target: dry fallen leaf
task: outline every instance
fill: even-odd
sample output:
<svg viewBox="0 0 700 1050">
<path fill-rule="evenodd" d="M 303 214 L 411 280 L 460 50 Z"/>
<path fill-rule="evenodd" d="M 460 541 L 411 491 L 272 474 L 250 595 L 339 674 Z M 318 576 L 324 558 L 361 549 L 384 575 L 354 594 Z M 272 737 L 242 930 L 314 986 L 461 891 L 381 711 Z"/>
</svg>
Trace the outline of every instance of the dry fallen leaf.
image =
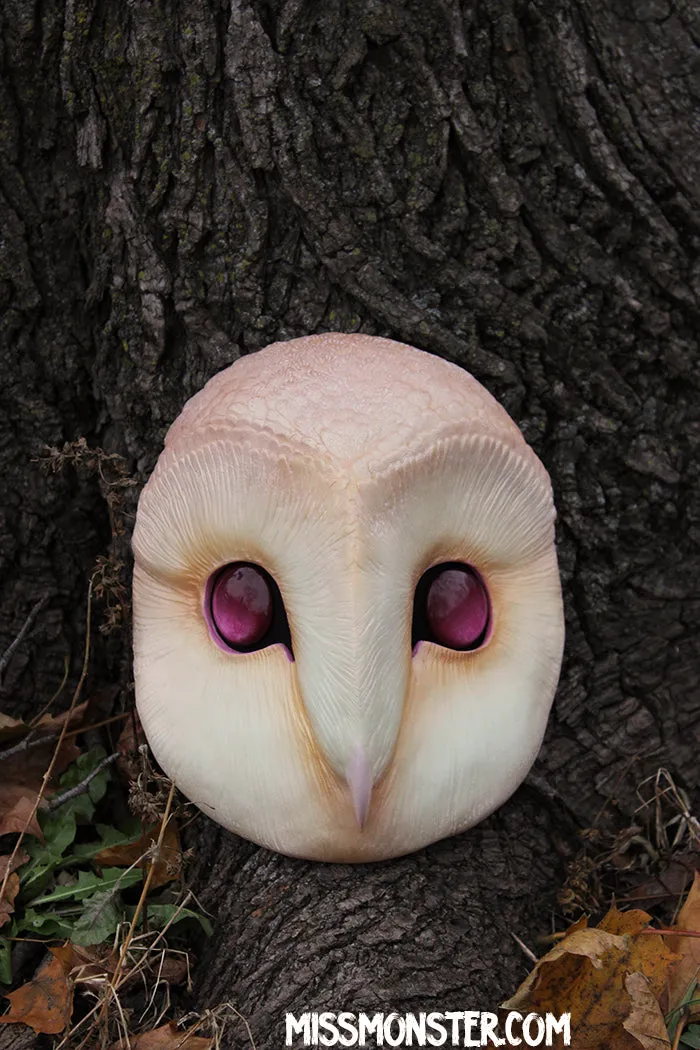
<svg viewBox="0 0 700 1050">
<path fill-rule="evenodd" d="M 71 978 L 83 988 L 97 992 L 103 990 L 105 980 L 113 977 L 118 965 L 120 951 L 102 946 L 79 946 L 71 943 L 72 955 L 68 969 Z M 164 951 L 154 951 L 139 972 L 127 972 L 120 985 L 125 987 L 145 979 L 156 978 L 158 982 L 174 985 L 182 984 L 187 978 L 188 966 L 186 954 Z"/>
<path fill-rule="evenodd" d="M 80 983 L 81 987 L 97 991 L 104 987 L 104 980 L 112 976 L 115 970 L 119 955 L 116 950 L 107 948 L 103 945 L 91 946 L 80 946 L 70 943 L 64 946 L 72 951 L 70 957 L 66 962 L 67 972 L 72 980 Z"/>
<path fill-rule="evenodd" d="M 0 901 L 0 928 L 8 921 L 14 909 L 14 901 L 19 890 L 20 880 L 15 870 L 29 859 L 28 854 L 21 851 L 14 856 L 10 855 L 0 857 L 0 886 L 2 886 L 9 865 L 11 874 L 7 880 L 4 893 Z"/>
<path fill-rule="evenodd" d="M 700 937 L 691 937 L 676 935 L 667 935 L 665 939 L 669 949 L 678 954 L 679 958 L 671 968 L 668 985 L 668 992 L 665 1004 L 669 1010 L 679 1005 L 693 979 L 700 981 Z M 700 871 L 696 871 L 693 883 L 686 900 L 679 914 L 674 928 L 700 933 Z M 694 1010 L 692 1016 L 700 1016 L 700 1011 Z"/>
<path fill-rule="evenodd" d="M 171 1022 L 156 1029 L 137 1036 L 130 1036 L 129 1042 L 132 1050 L 210 1050 L 213 1044 L 213 1037 L 202 1037 L 180 1030 Z M 123 1050 L 123 1044 L 115 1042 L 109 1050 Z"/>
<path fill-rule="evenodd" d="M 662 935 L 641 935 L 640 931 L 648 926 L 650 917 L 640 910 L 621 912 L 613 907 L 597 928 L 589 928 L 580 922 L 539 962 L 514 995 L 502 1005 L 504 1009 L 560 1015 L 567 1012 L 571 1014 L 572 1043 L 580 1050 L 645 1050 L 652 1046 L 657 1050 L 670 1046 L 659 1007 L 652 1006 L 663 990 L 669 966 L 677 957 L 666 946 Z M 635 975 L 643 975 L 643 981 L 639 981 Z"/>
<path fill-rule="evenodd" d="M 78 729 L 88 706 L 88 700 L 74 707 L 73 712 L 65 711 L 53 716 L 47 713 L 41 716 L 36 723 L 28 723 L 11 717 L 0 712 L 0 744 L 11 742 L 16 742 L 27 735 L 31 730 L 35 730 L 40 734 L 52 733 L 57 736 L 65 722 L 69 718 L 69 728 Z"/>
<path fill-rule="evenodd" d="M 623 1024 L 625 1031 L 634 1038 L 643 1050 L 661 1050 L 665 1047 L 671 1047 L 663 1014 L 660 1008 L 657 998 L 652 991 L 646 978 L 642 973 L 637 972 L 626 975 L 625 986 L 632 1002 L 631 1012 Z"/>
<path fill-rule="evenodd" d="M 53 718 L 47 715 L 43 716 L 34 728 L 35 736 L 27 740 L 27 746 L 6 757 L 0 751 L 0 835 L 25 832 L 44 841 L 36 815 L 30 819 L 41 788 L 44 775 L 49 765 L 58 740 L 58 735 L 69 714 L 65 712 Z M 13 741 L 7 751 L 13 748 L 33 730 L 26 724 L 3 715 L 0 724 L 0 741 Z M 61 774 L 78 756 L 80 752 L 72 738 L 66 738 L 62 744 L 53 769 L 54 778 Z M 84 703 L 75 708 L 68 724 L 76 729 L 81 723 L 88 703 Z"/>
<path fill-rule="evenodd" d="M 0 712 L 0 744 L 21 736 L 26 732 L 28 728 L 25 723 L 12 717 Z"/>
<path fill-rule="evenodd" d="M 631 892 L 630 896 L 641 903 L 643 900 L 676 899 L 685 894 L 696 870 L 700 870 L 700 850 L 689 850 L 675 854 L 667 862 L 657 877 L 641 881 Z"/>
<path fill-rule="evenodd" d="M 95 863 L 103 867 L 117 866 L 127 867 L 136 862 L 157 842 L 161 825 L 155 824 L 149 827 L 135 843 L 104 848 L 94 859 Z M 155 868 L 151 883 L 151 888 L 157 888 L 178 877 L 181 865 L 181 846 L 177 827 L 171 822 L 166 828 L 158 859 L 155 864 Z"/>
<path fill-rule="evenodd" d="M 72 958 L 72 946 L 50 948 L 51 957 L 43 962 L 31 981 L 5 996 L 10 1000 L 10 1010 L 0 1018 L 0 1024 L 25 1023 L 37 1033 L 58 1034 L 66 1028 L 71 1019 L 73 994 L 72 983 L 67 976 Z"/>
<path fill-rule="evenodd" d="M 25 833 L 33 835 L 43 842 L 44 838 L 34 809 L 38 793 L 37 789 L 14 783 L 1 783 L 0 788 L 0 835 Z"/>
<path fill-rule="evenodd" d="M 5 884 L 4 892 L 0 901 L 0 927 L 10 920 L 11 915 L 14 910 L 14 901 L 19 891 L 19 878 L 16 873 L 11 873 Z M 4 882 L 4 874 L 2 878 Z"/>
<path fill-rule="evenodd" d="M 670 965 L 676 961 L 675 953 L 661 934 L 641 934 L 642 930 L 648 929 L 652 917 L 639 908 L 620 912 L 614 905 L 599 924 L 597 928 L 613 934 L 630 938 L 630 972 L 641 972 L 645 977 L 654 995 L 658 1000 L 665 989 Z"/>
<path fill-rule="evenodd" d="M 117 771 L 127 787 L 132 781 L 136 781 L 142 769 L 142 762 L 139 752 L 139 748 L 146 743 L 146 738 L 137 713 L 133 710 L 125 721 L 117 742 L 116 749 L 120 756 L 117 760 L 116 765 Z"/>
</svg>

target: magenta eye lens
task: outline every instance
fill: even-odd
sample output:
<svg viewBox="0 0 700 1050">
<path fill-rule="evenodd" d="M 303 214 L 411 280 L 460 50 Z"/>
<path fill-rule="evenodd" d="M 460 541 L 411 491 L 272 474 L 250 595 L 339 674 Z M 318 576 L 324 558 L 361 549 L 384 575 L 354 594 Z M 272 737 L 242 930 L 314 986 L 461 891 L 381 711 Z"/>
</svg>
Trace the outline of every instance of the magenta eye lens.
<svg viewBox="0 0 700 1050">
<path fill-rule="evenodd" d="M 469 565 L 452 562 L 433 567 L 424 574 L 417 587 L 414 602 L 413 633 L 412 646 L 421 640 L 429 640 L 445 647 L 457 650 L 472 650 L 480 648 L 488 638 L 491 624 L 491 608 L 488 592 L 480 575 Z"/>
<path fill-rule="evenodd" d="M 241 564 L 228 567 L 219 574 L 213 586 L 211 600 L 212 619 L 222 638 L 232 646 L 251 646 L 260 641 L 270 627 L 272 616 L 272 597 L 269 586 L 262 574 L 252 565 Z"/>
<path fill-rule="evenodd" d="M 248 652 L 280 642 L 286 645 L 291 659 L 291 640 L 286 616 L 278 587 L 270 575 L 261 566 L 238 561 L 224 567 L 210 577 L 205 592 L 204 613 L 212 638 L 221 649 Z"/>
<path fill-rule="evenodd" d="M 442 644 L 456 649 L 474 645 L 486 629 L 489 615 L 489 604 L 485 589 L 480 580 L 468 570 L 446 569 L 437 576 L 430 585 L 427 597 L 427 616 L 429 624 L 436 638 Z"/>
</svg>

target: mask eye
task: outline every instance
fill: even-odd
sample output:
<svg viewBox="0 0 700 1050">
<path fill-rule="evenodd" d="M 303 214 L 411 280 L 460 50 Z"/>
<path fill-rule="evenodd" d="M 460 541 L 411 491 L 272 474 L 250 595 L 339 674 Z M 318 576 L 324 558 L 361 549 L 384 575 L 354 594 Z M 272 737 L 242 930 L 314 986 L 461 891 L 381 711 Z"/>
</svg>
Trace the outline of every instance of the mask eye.
<svg viewBox="0 0 700 1050">
<path fill-rule="evenodd" d="M 480 648 L 490 637 L 492 615 L 489 595 L 482 577 L 469 565 L 456 562 L 451 562 L 432 567 L 424 574 L 417 585 L 414 600 L 412 636 L 412 648 L 421 640 L 429 641 L 454 650 L 474 650 Z"/>
<path fill-rule="evenodd" d="M 291 657 L 291 639 L 286 614 L 278 586 L 270 575 L 261 566 L 237 561 L 217 570 L 207 581 L 204 604 L 204 614 L 213 640 L 225 651 L 249 652 L 258 650 L 279 642 L 285 644 Z"/>
</svg>

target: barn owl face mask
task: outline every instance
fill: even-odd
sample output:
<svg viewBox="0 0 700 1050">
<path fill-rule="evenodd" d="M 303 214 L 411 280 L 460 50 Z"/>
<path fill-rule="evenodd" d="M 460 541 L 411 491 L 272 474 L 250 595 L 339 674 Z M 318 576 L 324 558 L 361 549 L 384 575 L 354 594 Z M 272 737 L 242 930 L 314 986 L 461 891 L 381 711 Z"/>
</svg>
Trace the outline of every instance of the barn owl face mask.
<svg viewBox="0 0 700 1050">
<path fill-rule="evenodd" d="M 332 333 L 278 343 L 239 359 L 190 400 L 168 432 L 164 449 L 140 499 L 134 535 L 134 652 L 137 709 L 156 759 L 189 799 L 227 829 L 284 854 L 325 861 L 372 861 L 405 854 L 476 824 L 504 802 L 523 780 L 538 752 L 558 680 L 564 635 L 561 589 L 554 540 L 554 510 L 549 475 L 505 411 L 470 374 L 438 357 L 383 338 Z"/>
</svg>

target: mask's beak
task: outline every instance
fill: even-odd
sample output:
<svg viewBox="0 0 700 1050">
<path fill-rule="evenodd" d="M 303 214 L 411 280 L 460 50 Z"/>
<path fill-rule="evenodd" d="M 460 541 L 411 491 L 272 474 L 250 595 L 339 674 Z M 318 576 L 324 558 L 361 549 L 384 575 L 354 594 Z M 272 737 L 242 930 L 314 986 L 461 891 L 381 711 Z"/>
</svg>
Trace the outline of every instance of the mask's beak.
<svg viewBox="0 0 700 1050">
<path fill-rule="evenodd" d="M 346 768 L 346 778 L 353 804 L 354 811 L 360 830 L 365 826 L 370 806 L 373 783 L 372 772 L 368 759 L 362 747 L 358 745 Z"/>
</svg>

